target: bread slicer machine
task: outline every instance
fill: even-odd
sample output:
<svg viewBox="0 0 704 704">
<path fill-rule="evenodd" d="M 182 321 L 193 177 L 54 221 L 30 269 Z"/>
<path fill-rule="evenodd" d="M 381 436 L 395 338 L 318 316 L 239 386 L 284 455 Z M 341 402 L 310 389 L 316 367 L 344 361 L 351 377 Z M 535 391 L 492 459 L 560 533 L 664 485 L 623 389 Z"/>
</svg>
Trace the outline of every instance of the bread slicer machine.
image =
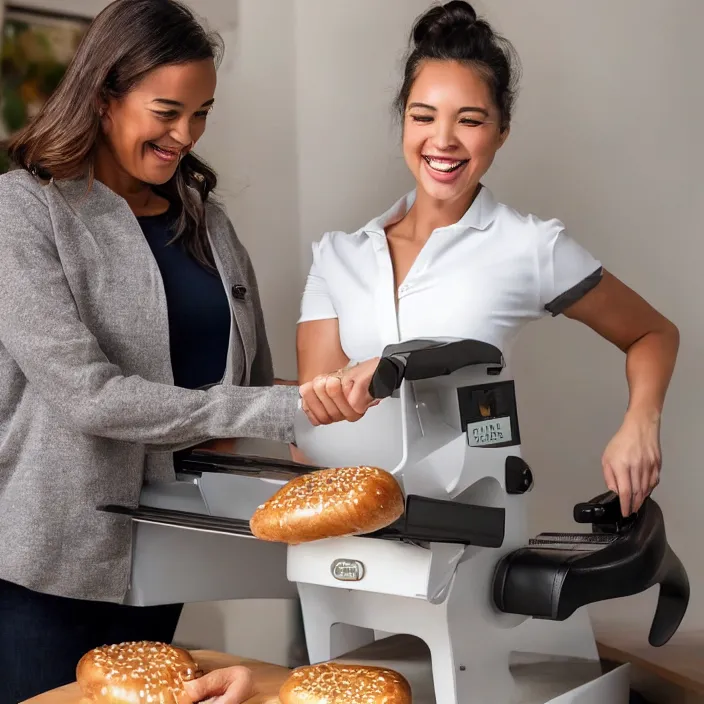
<svg viewBox="0 0 704 704">
<path fill-rule="evenodd" d="M 522 457 L 515 388 L 499 349 L 477 340 L 415 340 L 386 348 L 369 390 L 383 401 L 357 422 L 312 427 L 301 413 L 296 422 L 297 444 L 316 467 L 278 460 L 194 453 L 179 466 L 179 482 L 145 488 L 139 508 L 108 506 L 101 509 L 121 513 L 134 519 L 135 543 L 130 603 L 145 604 L 243 598 L 300 598 L 309 661 L 313 663 L 344 658 L 361 648 L 404 633 L 427 645 L 435 704 L 628 704 L 628 666 L 602 671 L 586 607 L 590 603 L 633 595 L 657 586 L 660 592 L 648 640 L 654 646 L 665 644 L 681 624 L 690 598 L 686 571 L 668 543 L 659 504 L 649 497 L 635 516 L 622 518 L 617 497 L 609 492 L 574 507 L 574 521 L 587 527 L 585 532 L 528 534 L 527 495 L 533 487 L 533 473 Z M 253 539 L 247 522 L 255 508 L 293 476 L 316 468 L 372 464 L 393 473 L 405 494 L 406 509 L 399 521 L 371 535 L 327 539 L 288 547 Z M 571 688 L 531 700 L 510 665 L 516 651 L 593 662 L 592 674 Z"/>
</svg>

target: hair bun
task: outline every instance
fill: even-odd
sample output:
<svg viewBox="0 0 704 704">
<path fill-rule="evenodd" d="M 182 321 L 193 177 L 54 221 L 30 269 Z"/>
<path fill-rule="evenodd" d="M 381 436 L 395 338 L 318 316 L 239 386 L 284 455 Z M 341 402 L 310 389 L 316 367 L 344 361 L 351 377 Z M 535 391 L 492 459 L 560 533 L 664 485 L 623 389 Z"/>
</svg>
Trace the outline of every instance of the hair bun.
<svg viewBox="0 0 704 704">
<path fill-rule="evenodd" d="M 461 30 L 466 31 L 473 27 L 478 22 L 476 13 L 472 5 L 463 0 L 452 0 L 448 3 L 431 8 L 419 19 L 414 28 L 412 35 L 414 44 L 418 46 L 430 41 L 434 41 L 443 36 Z"/>
<path fill-rule="evenodd" d="M 500 125 L 502 132 L 509 126 L 520 73 L 520 62 L 514 48 L 509 41 L 495 31 L 486 19 L 478 17 L 472 5 L 463 0 L 452 0 L 442 5 L 435 5 L 416 19 L 409 37 L 409 52 L 406 60 L 403 83 L 394 103 L 401 119 L 405 119 L 406 109 L 411 90 L 422 64 L 427 61 L 453 61 L 482 70 L 482 75 L 491 91 L 494 103 L 500 115 Z"/>
</svg>

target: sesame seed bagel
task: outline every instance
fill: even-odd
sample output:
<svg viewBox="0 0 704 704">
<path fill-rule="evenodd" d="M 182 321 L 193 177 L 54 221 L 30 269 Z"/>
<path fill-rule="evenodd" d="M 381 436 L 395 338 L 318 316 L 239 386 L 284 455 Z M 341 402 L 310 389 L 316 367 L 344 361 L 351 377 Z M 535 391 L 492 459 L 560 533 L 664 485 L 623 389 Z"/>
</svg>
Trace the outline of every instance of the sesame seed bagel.
<svg viewBox="0 0 704 704">
<path fill-rule="evenodd" d="M 400 486 L 391 474 L 378 468 L 361 466 L 318 470 L 292 479 L 256 510 L 250 520 L 250 528 L 253 535 L 262 540 L 295 544 L 328 538 L 370 533 L 388 526 L 404 513 L 404 497 Z"/>
<path fill-rule="evenodd" d="M 192 704 L 183 689 L 183 682 L 195 679 L 202 674 L 188 652 L 182 649 L 161 643 L 141 641 L 102 646 L 87 652 L 78 663 L 76 677 L 87 704 Z"/>
<path fill-rule="evenodd" d="M 412 704 L 411 688 L 408 682 L 400 673 L 380 667 L 361 665 L 346 665 L 332 662 L 298 668 L 291 673 L 280 689 L 279 696 L 281 704 Z"/>
</svg>

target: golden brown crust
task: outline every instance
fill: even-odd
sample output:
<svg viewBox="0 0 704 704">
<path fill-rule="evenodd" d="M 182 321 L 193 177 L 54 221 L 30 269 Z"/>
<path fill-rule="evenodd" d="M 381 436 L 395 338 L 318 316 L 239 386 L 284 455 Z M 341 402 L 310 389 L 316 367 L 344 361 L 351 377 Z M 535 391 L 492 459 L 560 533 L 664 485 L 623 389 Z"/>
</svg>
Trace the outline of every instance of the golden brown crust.
<svg viewBox="0 0 704 704">
<path fill-rule="evenodd" d="M 183 682 L 195 679 L 202 674 L 188 651 L 167 644 L 145 641 L 138 641 L 104 646 L 91 650 L 82 657 L 77 666 L 76 677 L 86 704 L 191 704 L 183 688 Z"/>
<path fill-rule="evenodd" d="M 349 665 L 332 662 L 298 668 L 291 673 L 280 689 L 279 696 L 281 704 L 411 704 L 412 700 L 410 684 L 399 672 L 380 667 L 363 665 Z"/>
<path fill-rule="evenodd" d="M 255 511 L 250 521 L 250 528 L 254 536 L 263 540 L 294 544 L 334 537 L 370 533 L 390 525 L 402 515 L 404 510 L 404 496 L 398 483 L 390 473 L 374 467 L 345 467 L 341 468 L 317 470 L 291 480 Z"/>
</svg>

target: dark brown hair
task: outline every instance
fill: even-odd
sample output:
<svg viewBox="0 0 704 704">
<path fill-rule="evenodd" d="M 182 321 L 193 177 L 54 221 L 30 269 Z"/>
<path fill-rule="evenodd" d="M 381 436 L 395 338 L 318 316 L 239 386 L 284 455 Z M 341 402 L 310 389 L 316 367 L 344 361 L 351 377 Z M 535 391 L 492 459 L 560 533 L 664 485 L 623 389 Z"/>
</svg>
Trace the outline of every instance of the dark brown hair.
<svg viewBox="0 0 704 704">
<path fill-rule="evenodd" d="M 462 0 L 452 0 L 445 4 L 432 7 L 416 20 L 410 35 L 410 50 L 406 61 L 403 82 L 394 104 L 399 116 L 403 119 L 409 95 L 421 64 L 427 60 L 456 61 L 476 68 L 490 87 L 495 104 L 499 111 L 502 132 L 510 125 L 520 74 L 520 61 L 511 43 L 493 30 L 487 21 L 479 18 L 471 4 Z"/>
<path fill-rule="evenodd" d="M 218 64 L 222 55 L 222 41 L 217 34 L 207 32 L 190 9 L 176 0 L 115 0 L 94 19 L 69 65 L 61 82 L 32 121 L 4 144 L 11 162 L 44 179 L 69 179 L 88 178 L 89 187 L 94 178 L 94 159 L 100 132 L 99 106 L 109 99 L 121 99 L 151 71 L 162 66 L 212 59 Z M 166 183 L 155 189 L 180 209 L 175 238 L 182 238 L 187 249 L 196 259 L 207 266 L 213 267 L 212 254 L 206 233 L 204 204 L 217 184 L 216 173 L 191 151 L 181 159 L 175 175 Z M 190 197 L 189 188 L 195 189 L 200 199 Z"/>
</svg>

